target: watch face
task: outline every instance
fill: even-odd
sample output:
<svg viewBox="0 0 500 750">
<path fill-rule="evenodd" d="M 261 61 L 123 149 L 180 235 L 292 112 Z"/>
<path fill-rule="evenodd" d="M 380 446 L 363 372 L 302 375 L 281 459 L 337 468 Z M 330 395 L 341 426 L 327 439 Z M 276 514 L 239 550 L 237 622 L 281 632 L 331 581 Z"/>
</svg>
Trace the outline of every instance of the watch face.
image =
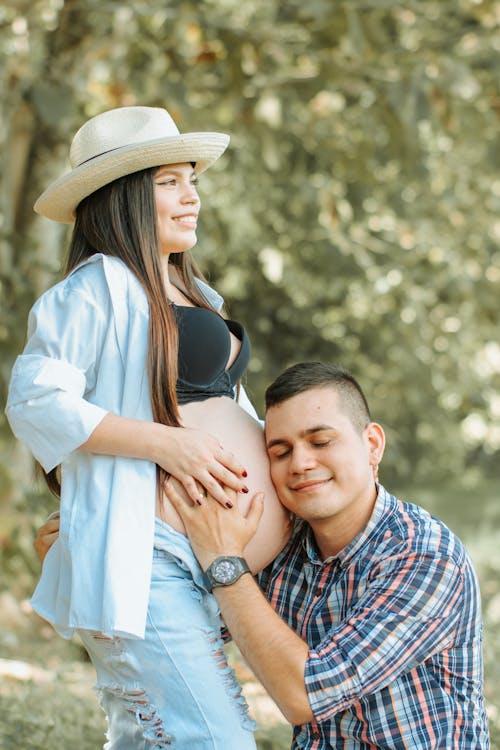
<svg viewBox="0 0 500 750">
<path fill-rule="evenodd" d="M 234 563 L 230 560 L 220 560 L 214 568 L 213 572 L 213 576 L 215 580 L 219 583 L 224 584 L 230 583 L 233 579 L 236 571 L 236 567 Z"/>
</svg>

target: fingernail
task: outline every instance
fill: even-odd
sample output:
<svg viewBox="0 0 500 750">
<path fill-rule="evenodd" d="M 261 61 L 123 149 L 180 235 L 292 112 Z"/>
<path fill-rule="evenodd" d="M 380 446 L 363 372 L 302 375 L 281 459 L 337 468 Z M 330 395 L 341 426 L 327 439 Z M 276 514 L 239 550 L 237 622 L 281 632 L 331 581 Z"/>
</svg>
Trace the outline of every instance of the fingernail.
<svg viewBox="0 0 500 750">
<path fill-rule="evenodd" d="M 249 492 L 249 488 L 245 486 L 244 486 L 241 491 L 246 494 Z"/>
<path fill-rule="evenodd" d="M 230 509 L 233 508 L 233 504 L 232 503 L 228 501 L 227 503 L 226 501 L 226 508 Z"/>
<path fill-rule="evenodd" d="M 202 500 L 200 498 L 196 498 L 196 502 L 200 507 L 202 504 Z"/>
<path fill-rule="evenodd" d="M 246 470 L 243 470 L 242 475 L 245 479 L 248 475 L 248 474 Z"/>
</svg>

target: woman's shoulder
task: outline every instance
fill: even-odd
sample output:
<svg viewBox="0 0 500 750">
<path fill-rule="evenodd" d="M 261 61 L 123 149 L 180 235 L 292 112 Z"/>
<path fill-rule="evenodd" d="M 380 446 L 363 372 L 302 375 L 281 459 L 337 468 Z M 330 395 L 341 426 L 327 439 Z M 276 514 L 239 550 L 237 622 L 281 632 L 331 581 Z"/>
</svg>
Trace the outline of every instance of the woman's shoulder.
<svg viewBox="0 0 500 750">
<path fill-rule="evenodd" d="M 101 253 L 95 253 L 75 267 L 66 277 L 46 291 L 35 304 L 35 308 L 42 304 L 55 300 L 61 300 L 75 294 L 92 304 L 99 306 L 113 300 L 117 302 L 121 300 L 120 307 L 125 300 L 136 309 L 143 309 L 146 314 L 148 307 L 146 295 L 140 281 L 121 259 Z M 206 282 L 197 278 L 196 283 L 209 305 L 218 311 L 222 308 L 224 301 L 222 296 Z"/>
<path fill-rule="evenodd" d="M 135 276 L 121 259 L 101 253 L 95 253 L 77 266 L 69 273 L 65 280 L 69 288 L 77 289 L 90 290 L 96 285 L 98 289 L 108 287 L 112 284 L 123 285 L 128 285 L 131 280 L 135 280 Z"/>
<path fill-rule="evenodd" d="M 120 259 L 100 253 L 96 253 L 78 265 L 64 278 L 45 292 L 37 302 L 35 306 L 48 302 L 53 299 L 62 300 L 71 295 L 73 299 L 77 295 L 92 304 L 99 306 L 107 303 L 116 295 L 122 296 L 131 288 L 135 290 L 137 294 L 142 294 L 142 289 L 134 275 Z"/>
</svg>

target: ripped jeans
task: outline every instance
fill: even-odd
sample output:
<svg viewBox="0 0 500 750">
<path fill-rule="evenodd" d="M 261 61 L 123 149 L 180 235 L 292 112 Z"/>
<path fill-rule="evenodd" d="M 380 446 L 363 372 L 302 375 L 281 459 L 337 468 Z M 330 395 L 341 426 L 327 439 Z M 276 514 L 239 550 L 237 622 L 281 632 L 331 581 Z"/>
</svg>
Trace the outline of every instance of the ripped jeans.
<svg viewBox="0 0 500 750">
<path fill-rule="evenodd" d="M 220 634 L 221 622 L 215 598 L 203 588 L 200 568 L 185 537 L 157 518 L 155 530 L 153 565 L 145 640 L 110 638 L 95 632 L 80 630 L 79 635 L 96 669 L 98 680 L 97 689 L 99 700 L 108 718 L 108 741 L 104 746 L 105 750 L 157 750 L 164 748 L 175 750 L 255 750 L 253 731 L 256 725 L 248 715 L 248 708 L 232 670 L 227 663 Z"/>
</svg>

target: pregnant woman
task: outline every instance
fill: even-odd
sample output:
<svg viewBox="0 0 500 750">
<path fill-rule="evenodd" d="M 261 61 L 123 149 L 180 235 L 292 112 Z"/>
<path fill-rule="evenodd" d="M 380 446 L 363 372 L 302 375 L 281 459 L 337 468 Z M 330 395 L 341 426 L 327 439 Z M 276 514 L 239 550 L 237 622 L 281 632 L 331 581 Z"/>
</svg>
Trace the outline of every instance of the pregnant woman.
<svg viewBox="0 0 500 750">
<path fill-rule="evenodd" d="M 258 489 L 265 493 L 265 509 L 258 533 L 244 553 L 253 572 L 262 569 L 286 543 L 290 532 L 288 518 L 277 499 L 271 483 L 261 427 L 240 383 L 251 349 L 243 326 L 222 316 L 222 299 L 202 278 L 189 252 L 195 244 L 200 202 L 196 186 L 197 177 L 223 153 L 230 139 L 222 133 L 180 133 L 166 109 L 123 106 L 92 118 L 75 134 L 70 151 L 71 171 L 48 186 L 35 205 L 35 211 L 52 220 L 74 224 L 65 278 L 39 298 L 29 315 L 27 344 L 13 368 L 7 411 L 14 434 L 28 446 L 44 470 L 49 486 L 61 496 L 59 537 L 48 552 L 32 606 L 66 638 L 78 632 L 97 670 L 99 699 L 108 717 L 108 750 L 130 750 L 167 747 L 200 750 L 244 750 L 255 747 L 252 723 L 223 651 L 218 610 L 186 538 L 182 522 L 161 490 L 171 476 L 195 502 L 204 503 L 207 492 L 230 510 L 235 501 L 243 508 Z"/>
</svg>

